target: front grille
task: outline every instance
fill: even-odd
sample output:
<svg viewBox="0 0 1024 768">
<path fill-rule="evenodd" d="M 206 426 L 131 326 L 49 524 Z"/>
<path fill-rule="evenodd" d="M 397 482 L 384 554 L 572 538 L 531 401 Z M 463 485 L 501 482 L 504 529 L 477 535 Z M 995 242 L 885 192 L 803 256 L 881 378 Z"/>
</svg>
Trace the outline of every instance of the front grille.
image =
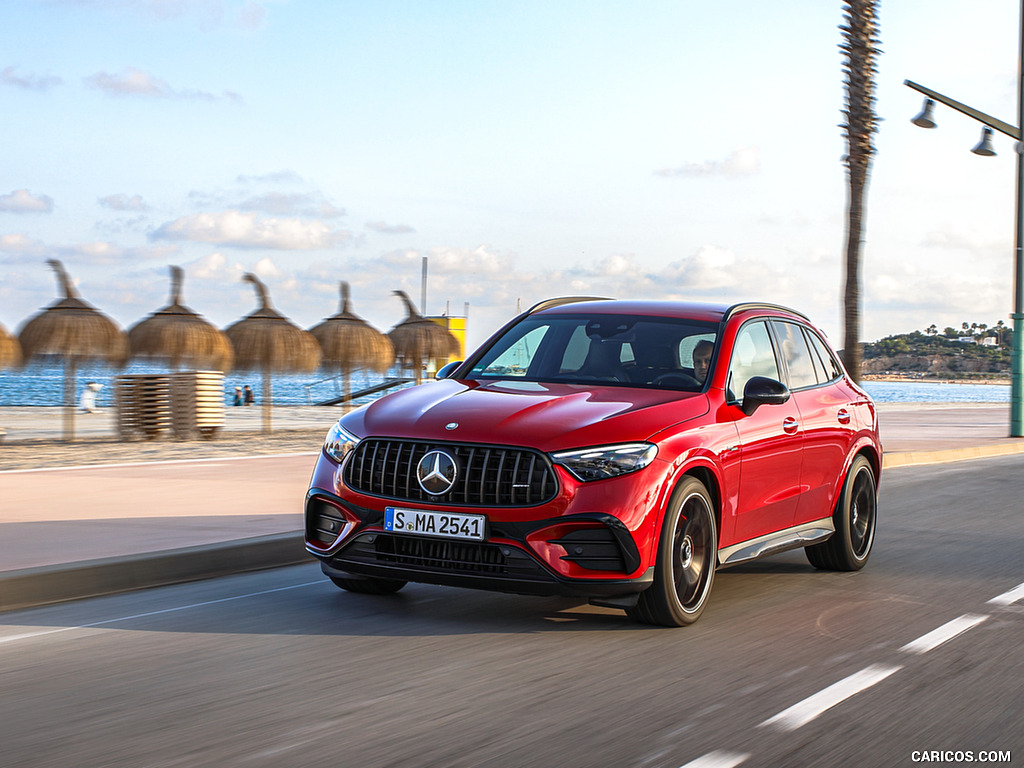
<svg viewBox="0 0 1024 768">
<path fill-rule="evenodd" d="M 363 493 L 397 499 L 425 502 L 441 502 L 447 505 L 496 506 L 532 506 L 550 501 L 557 494 L 557 483 L 553 469 L 543 454 L 530 450 L 504 447 L 458 444 L 447 444 L 370 438 L 361 442 L 349 458 L 344 471 L 344 479 L 348 486 Z M 430 450 L 446 451 L 455 460 L 458 470 L 454 485 L 451 490 L 440 496 L 432 496 L 421 488 L 416 477 L 417 464 Z"/>
<path fill-rule="evenodd" d="M 420 568 L 441 569 L 451 571 L 461 571 L 484 574 L 505 572 L 505 558 L 499 547 L 493 545 L 426 539 L 382 536 L 377 539 L 376 555 L 378 562 L 392 563 Z"/>
<path fill-rule="evenodd" d="M 522 581 L 545 580 L 549 577 L 538 563 L 519 548 L 492 544 L 372 533 L 365 533 L 357 537 L 331 560 L 339 568 L 358 564 L 386 566 L 419 574 L 426 573 L 508 578 Z"/>
</svg>

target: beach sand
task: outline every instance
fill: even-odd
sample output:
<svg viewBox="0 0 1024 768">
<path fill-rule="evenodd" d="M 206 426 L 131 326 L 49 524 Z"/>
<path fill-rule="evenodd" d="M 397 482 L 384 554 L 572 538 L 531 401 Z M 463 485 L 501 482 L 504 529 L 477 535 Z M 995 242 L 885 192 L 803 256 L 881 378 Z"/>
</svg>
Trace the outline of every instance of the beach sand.
<svg viewBox="0 0 1024 768">
<path fill-rule="evenodd" d="M 0 407 L 0 428 L 7 433 L 0 445 L 0 470 L 29 469 L 119 463 L 184 460 L 226 457 L 304 453 L 315 454 L 320 448 L 329 429 L 341 414 L 340 408 L 313 406 L 277 406 L 273 412 L 273 431 L 266 435 L 261 430 L 261 407 L 226 408 L 224 427 L 211 439 L 179 440 L 168 434 L 153 440 L 123 440 L 117 433 L 115 410 L 111 407 L 92 414 L 76 414 L 75 427 L 76 439 L 73 443 L 62 442 L 63 409 L 54 407 Z"/>
</svg>

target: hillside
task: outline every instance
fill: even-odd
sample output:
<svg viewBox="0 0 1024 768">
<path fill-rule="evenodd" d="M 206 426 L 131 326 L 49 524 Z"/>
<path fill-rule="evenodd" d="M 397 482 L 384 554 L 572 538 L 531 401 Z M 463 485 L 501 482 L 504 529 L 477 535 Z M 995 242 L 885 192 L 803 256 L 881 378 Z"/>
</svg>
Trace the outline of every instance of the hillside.
<svg viewBox="0 0 1024 768">
<path fill-rule="evenodd" d="M 863 373 L 869 377 L 883 375 L 910 376 L 916 378 L 975 378 L 980 379 L 1007 378 L 1010 373 L 1010 351 L 1013 332 L 1000 323 L 990 329 L 986 325 L 964 324 L 962 329 L 946 328 L 941 334 L 933 325 L 925 332 L 919 331 L 891 336 L 864 345 Z"/>
</svg>

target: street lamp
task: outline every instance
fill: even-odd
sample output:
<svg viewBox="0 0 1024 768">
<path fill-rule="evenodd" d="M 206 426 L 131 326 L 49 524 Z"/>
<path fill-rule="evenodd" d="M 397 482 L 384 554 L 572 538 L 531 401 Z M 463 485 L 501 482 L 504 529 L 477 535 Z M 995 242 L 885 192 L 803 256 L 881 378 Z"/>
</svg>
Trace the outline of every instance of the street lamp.
<svg viewBox="0 0 1024 768">
<path fill-rule="evenodd" d="M 1011 394 L 1010 437 L 1024 437 L 1024 207 L 1024 147 L 1021 143 L 1021 128 L 1011 125 L 909 80 L 905 80 L 904 84 L 926 96 L 924 108 L 912 121 L 915 125 L 927 128 L 935 128 L 932 112 L 935 101 L 946 105 L 984 124 L 981 141 L 972 150 L 976 155 L 991 156 L 995 154 L 990 141 L 994 130 L 1014 139 L 1017 158 L 1016 181 L 1016 205 L 1014 275 L 1013 340 L 1011 354 Z M 1024 2 L 1022 2 L 1018 78 L 1018 126 L 1024 126 Z"/>
</svg>

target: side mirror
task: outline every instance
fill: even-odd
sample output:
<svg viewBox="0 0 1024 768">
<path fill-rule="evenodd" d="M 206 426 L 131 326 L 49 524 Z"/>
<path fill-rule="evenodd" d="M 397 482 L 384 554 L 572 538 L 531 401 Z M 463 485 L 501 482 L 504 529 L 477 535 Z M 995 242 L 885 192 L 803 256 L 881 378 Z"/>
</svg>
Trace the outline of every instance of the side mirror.
<svg viewBox="0 0 1024 768">
<path fill-rule="evenodd" d="M 436 371 L 434 376 L 435 380 L 439 380 L 447 378 L 453 373 L 455 369 L 461 365 L 463 361 L 459 360 L 460 361 L 453 361 L 446 364 Z"/>
<path fill-rule="evenodd" d="M 740 407 L 745 415 L 750 416 L 762 405 L 780 405 L 786 403 L 790 398 L 790 391 L 783 383 L 766 377 L 756 376 L 748 380 L 744 388 L 743 400 Z"/>
</svg>

